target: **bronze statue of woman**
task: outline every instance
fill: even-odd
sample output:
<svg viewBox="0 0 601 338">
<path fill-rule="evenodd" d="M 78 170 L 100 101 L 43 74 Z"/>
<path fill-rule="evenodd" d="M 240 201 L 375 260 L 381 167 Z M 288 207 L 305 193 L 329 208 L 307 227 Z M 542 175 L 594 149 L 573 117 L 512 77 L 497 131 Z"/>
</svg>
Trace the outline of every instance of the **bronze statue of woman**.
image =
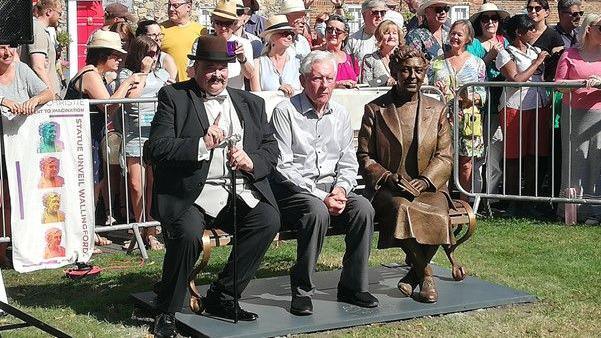
<svg viewBox="0 0 601 338">
<path fill-rule="evenodd" d="M 406 254 L 411 267 L 407 275 L 400 280 L 398 287 L 403 294 L 410 297 L 418 284 L 420 288 L 418 299 L 424 302 L 437 302 L 438 296 L 429 263 L 440 245 L 453 244 L 450 229 L 449 209 L 452 204 L 447 188 L 452 168 L 452 135 L 444 103 L 419 93 L 427 72 L 428 62 L 422 52 L 408 46 L 401 46 L 391 57 L 390 64 L 391 74 L 397 82 L 390 91 L 366 105 L 358 140 L 358 151 L 359 171 L 366 180 L 366 192 L 376 211 L 376 219 L 380 224 L 378 248 L 400 247 Z"/>
</svg>

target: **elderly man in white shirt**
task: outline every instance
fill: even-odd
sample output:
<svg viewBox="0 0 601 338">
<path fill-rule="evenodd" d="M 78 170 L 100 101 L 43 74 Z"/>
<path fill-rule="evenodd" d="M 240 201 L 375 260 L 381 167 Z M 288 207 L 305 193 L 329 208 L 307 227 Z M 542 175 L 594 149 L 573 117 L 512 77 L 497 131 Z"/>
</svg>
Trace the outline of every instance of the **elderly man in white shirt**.
<svg viewBox="0 0 601 338">
<path fill-rule="evenodd" d="M 303 0 L 284 0 L 279 14 L 286 15 L 289 25 L 294 28 L 296 34 L 294 44 L 289 50 L 292 53 L 301 61 L 311 52 L 311 46 L 308 41 L 303 35 L 305 24 L 305 17 L 308 10 L 305 8 Z"/>
<path fill-rule="evenodd" d="M 272 118 L 280 153 L 276 170 L 272 178 L 272 186 L 282 217 L 283 223 L 298 228 L 297 261 L 291 270 L 292 302 L 290 312 L 296 315 L 310 315 L 313 311 L 311 298 L 315 291 L 312 275 L 330 224 L 346 228 L 346 250 L 343 260 L 343 268 L 338 286 L 338 301 L 369 308 L 378 306 L 378 300 L 368 292 L 368 261 L 373 230 L 374 209 L 367 199 L 354 193 L 358 164 L 353 143 L 353 133 L 349 112 L 341 105 L 330 100 L 335 84 L 337 63 L 333 55 L 324 51 L 313 51 L 302 61 L 300 79 L 304 91 L 279 104 L 274 110 Z"/>
<path fill-rule="evenodd" d="M 383 20 L 389 9 L 384 0 L 365 0 L 362 4 L 362 14 L 364 23 L 363 27 L 349 37 L 346 47 L 346 53 L 354 55 L 360 63 L 365 55 L 373 53 L 378 50 L 374 34 L 377 27 Z"/>
</svg>

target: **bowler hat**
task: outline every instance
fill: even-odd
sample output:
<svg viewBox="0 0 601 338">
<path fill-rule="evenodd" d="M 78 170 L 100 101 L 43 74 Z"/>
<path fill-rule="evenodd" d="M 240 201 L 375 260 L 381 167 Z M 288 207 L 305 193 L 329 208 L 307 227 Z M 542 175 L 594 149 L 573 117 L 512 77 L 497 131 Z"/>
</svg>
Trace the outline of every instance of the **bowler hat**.
<svg viewBox="0 0 601 338">
<path fill-rule="evenodd" d="M 196 52 L 195 54 L 189 54 L 188 58 L 192 60 L 220 61 L 225 62 L 230 62 L 235 59 L 235 55 L 229 56 L 227 53 L 227 41 L 223 37 L 219 36 L 204 35 L 199 37 L 197 41 Z"/>
</svg>

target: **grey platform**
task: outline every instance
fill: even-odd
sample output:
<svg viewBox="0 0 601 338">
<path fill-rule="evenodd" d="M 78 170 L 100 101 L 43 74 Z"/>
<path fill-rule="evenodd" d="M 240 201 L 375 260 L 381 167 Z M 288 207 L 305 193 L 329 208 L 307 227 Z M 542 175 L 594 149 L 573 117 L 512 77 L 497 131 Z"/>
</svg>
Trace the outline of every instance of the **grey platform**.
<svg viewBox="0 0 601 338">
<path fill-rule="evenodd" d="M 240 302 L 244 309 L 259 314 L 259 319 L 254 322 L 240 322 L 236 324 L 222 319 L 195 315 L 186 307 L 176 315 L 177 324 L 195 336 L 224 337 L 263 337 L 330 330 L 382 322 L 386 322 L 479 309 L 511 304 L 535 302 L 537 298 L 524 292 L 487 282 L 477 278 L 468 277 L 462 282 L 453 281 L 449 270 L 433 266 L 440 300 L 434 304 L 424 304 L 402 295 L 396 287 L 398 280 L 407 272 L 407 267 L 403 266 L 383 267 L 370 268 L 370 290 L 379 300 L 380 306 L 371 310 L 336 301 L 336 293 L 340 270 L 315 273 L 315 280 L 318 290 L 313 299 L 314 312 L 312 316 L 298 317 L 289 313 L 290 299 L 289 276 L 282 276 L 253 280 L 246 289 Z M 137 305 L 149 311 L 154 311 L 154 293 L 149 292 L 131 294 Z M 205 292 L 209 285 L 204 285 L 199 288 Z"/>
</svg>

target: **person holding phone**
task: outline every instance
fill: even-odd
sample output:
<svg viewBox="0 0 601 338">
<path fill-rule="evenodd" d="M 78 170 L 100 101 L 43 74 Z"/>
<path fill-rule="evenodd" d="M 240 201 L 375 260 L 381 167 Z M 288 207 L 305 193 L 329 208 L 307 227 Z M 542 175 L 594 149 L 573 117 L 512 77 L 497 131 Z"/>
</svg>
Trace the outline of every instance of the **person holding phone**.
<svg viewBox="0 0 601 338">
<path fill-rule="evenodd" d="M 144 163 L 142 159 L 142 149 L 149 136 L 150 130 L 150 124 L 154 117 L 156 110 L 155 103 L 124 104 L 124 114 L 118 113 L 116 117 L 117 128 L 122 129 L 126 147 L 121 151 L 125 153 L 126 163 L 121 163 L 126 169 L 128 176 L 127 181 L 136 222 L 144 222 L 149 221 L 150 217 L 149 213 L 150 209 L 152 184 L 153 180 L 152 169 L 149 163 Z M 161 53 L 159 46 L 152 38 L 145 36 L 137 36 L 131 43 L 124 67 L 119 73 L 118 82 L 124 81 L 135 73 L 140 81 L 136 88 L 127 92 L 126 98 L 157 98 L 158 90 L 170 82 L 170 75 L 165 69 L 157 67 L 159 57 Z M 157 232 L 156 227 L 144 228 L 143 235 L 144 242 L 151 250 L 161 250 L 164 246 L 156 238 Z"/>
<path fill-rule="evenodd" d="M 245 79 L 251 79 L 254 72 L 253 51 L 250 41 L 241 37 L 234 35 L 235 28 L 239 18 L 237 14 L 236 2 L 232 0 L 220 0 L 212 14 L 211 18 L 213 27 L 215 31 L 215 35 L 223 37 L 227 42 L 227 52 L 229 56 L 236 56 L 228 65 L 228 87 L 245 90 Z M 197 43 L 195 41 L 191 54 L 195 54 Z M 189 71 L 191 70 L 191 63 L 190 66 Z"/>
</svg>

